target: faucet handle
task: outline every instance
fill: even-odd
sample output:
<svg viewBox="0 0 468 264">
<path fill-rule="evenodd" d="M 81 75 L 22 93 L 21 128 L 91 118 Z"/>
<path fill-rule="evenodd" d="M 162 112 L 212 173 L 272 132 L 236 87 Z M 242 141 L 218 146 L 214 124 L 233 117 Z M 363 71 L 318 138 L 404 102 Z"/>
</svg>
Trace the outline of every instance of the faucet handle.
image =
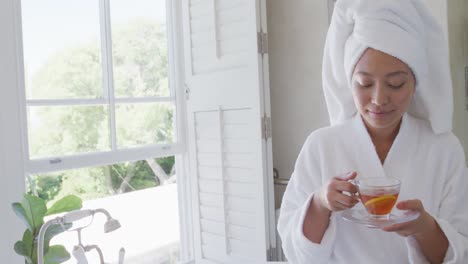
<svg viewBox="0 0 468 264">
<path fill-rule="evenodd" d="M 76 245 L 78 246 L 74 246 L 72 253 L 72 254 L 75 258 L 77 260 L 77 264 L 88 264 L 88 262 L 85 253 L 85 249 L 80 245 Z"/>
</svg>

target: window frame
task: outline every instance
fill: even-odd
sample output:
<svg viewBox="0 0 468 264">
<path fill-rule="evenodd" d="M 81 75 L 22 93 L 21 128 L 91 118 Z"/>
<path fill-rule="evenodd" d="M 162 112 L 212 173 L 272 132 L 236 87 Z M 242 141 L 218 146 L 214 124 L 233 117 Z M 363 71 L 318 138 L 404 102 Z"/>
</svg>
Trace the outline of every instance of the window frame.
<svg viewBox="0 0 468 264">
<path fill-rule="evenodd" d="M 175 156 L 179 211 L 180 243 L 180 263 L 192 263 L 194 256 L 193 223 L 191 195 L 193 180 L 189 177 L 190 173 L 189 159 L 187 151 L 187 123 L 185 73 L 182 27 L 182 5 L 181 1 L 166 0 L 166 21 L 168 41 L 168 57 L 169 65 L 168 76 L 172 93 L 169 99 L 173 99 L 176 111 L 175 120 L 176 127 L 174 131 L 177 141 L 171 145 L 150 146 L 102 153 L 85 154 L 59 157 L 62 162 L 50 165 L 51 158 L 44 159 L 30 160 L 27 124 L 27 102 L 26 98 L 22 30 L 22 24 L 21 1 L 10 0 L 14 11 L 12 17 L 14 17 L 14 29 L 12 33 L 16 47 L 16 65 L 15 70 L 17 83 L 12 91 L 18 99 L 14 110 L 18 112 L 17 119 L 12 117 L 4 124 L 17 123 L 17 136 L 19 145 L 14 149 L 10 150 L 23 158 L 17 162 L 22 164 L 20 173 L 6 176 L 16 183 L 10 191 L 17 193 L 17 196 L 26 191 L 25 178 L 30 174 L 49 172 L 93 166 L 100 166 L 113 164 L 124 161 L 137 160 L 150 157 L 155 158 L 173 155 Z M 69 104 L 79 105 L 84 103 L 89 104 L 98 100 L 87 101 L 87 99 L 79 100 L 70 99 L 63 101 Z M 51 102 L 47 100 L 37 100 L 29 103 L 35 105 L 61 103 L 60 101 Z M 133 98 L 136 103 L 144 99 Z M 97 0 L 101 2 L 110 0 Z M 106 99 L 98 98 L 102 101 Z"/>
<path fill-rule="evenodd" d="M 109 165 L 122 162 L 140 160 L 150 157 L 156 158 L 180 154 L 185 151 L 185 140 L 182 132 L 184 127 L 180 114 L 183 110 L 180 106 L 179 92 L 177 79 L 182 77 L 177 73 L 175 63 L 177 56 L 174 47 L 174 22 L 173 1 L 166 0 L 166 24 L 168 55 L 168 76 L 170 96 L 160 97 L 151 96 L 137 97 L 115 98 L 113 79 L 112 50 L 112 37 L 110 0 L 99 0 L 99 24 L 101 37 L 102 81 L 103 97 L 99 98 L 67 99 L 27 99 L 25 87 L 24 57 L 21 22 L 22 18 L 21 9 L 21 1 L 17 1 L 17 14 L 20 23 L 17 34 L 17 43 L 21 43 L 19 55 L 20 96 L 20 119 L 22 126 L 23 150 L 25 158 L 25 173 L 34 174 L 66 170 L 87 167 Z M 98 151 L 31 159 L 29 151 L 28 122 L 27 116 L 28 106 L 79 106 L 102 105 L 109 109 L 109 135 L 110 149 L 106 151 Z M 116 105 L 122 103 L 158 103 L 160 102 L 171 103 L 174 107 L 174 133 L 175 139 L 173 143 L 149 144 L 133 147 L 118 148 L 116 136 L 115 115 Z"/>
</svg>

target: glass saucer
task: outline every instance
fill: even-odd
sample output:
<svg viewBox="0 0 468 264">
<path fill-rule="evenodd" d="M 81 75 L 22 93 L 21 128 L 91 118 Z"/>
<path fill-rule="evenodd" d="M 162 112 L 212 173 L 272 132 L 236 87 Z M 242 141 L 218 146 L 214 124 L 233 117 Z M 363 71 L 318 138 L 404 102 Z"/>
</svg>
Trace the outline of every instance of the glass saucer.
<svg viewBox="0 0 468 264">
<path fill-rule="evenodd" d="M 361 224 L 374 228 L 378 228 L 394 224 L 406 222 L 414 220 L 419 217 L 419 212 L 410 210 L 396 210 L 391 213 L 388 219 L 378 219 L 371 217 L 365 209 L 366 208 L 355 208 L 346 210 L 341 213 L 342 218 L 349 221 L 356 223 Z"/>
</svg>

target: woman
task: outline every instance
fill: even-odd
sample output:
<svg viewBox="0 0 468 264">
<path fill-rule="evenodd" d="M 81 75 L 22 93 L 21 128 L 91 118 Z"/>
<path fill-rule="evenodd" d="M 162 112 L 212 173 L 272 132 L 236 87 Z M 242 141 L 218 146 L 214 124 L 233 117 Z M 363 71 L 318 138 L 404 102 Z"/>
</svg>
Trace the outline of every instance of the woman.
<svg viewBox="0 0 468 264">
<path fill-rule="evenodd" d="M 441 29 L 420 0 L 339 0 L 336 4 L 325 47 L 323 70 L 323 83 L 332 126 L 315 131 L 309 136 L 302 149 L 283 199 L 278 226 L 285 254 L 291 263 L 468 263 L 468 191 L 464 153 L 458 140 L 451 131 L 452 109 L 452 91 L 448 59 L 448 47 Z M 395 177 L 402 182 L 397 209 L 418 211 L 419 215 L 415 220 L 374 229 L 343 220 L 339 212 L 352 208 L 358 203 L 357 190 L 350 180 L 361 177 Z"/>
</svg>

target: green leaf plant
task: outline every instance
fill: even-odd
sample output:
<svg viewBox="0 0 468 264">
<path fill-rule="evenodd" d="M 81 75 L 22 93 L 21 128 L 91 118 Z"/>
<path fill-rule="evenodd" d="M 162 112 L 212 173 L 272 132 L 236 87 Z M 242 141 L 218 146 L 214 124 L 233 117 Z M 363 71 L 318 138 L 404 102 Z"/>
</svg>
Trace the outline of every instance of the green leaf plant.
<svg viewBox="0 0 468 264">
<path fill-rule="evenodd" d="M 37 264 L 37 249 L 38 237 L 40 229 L 44 223 L 44 217 L 55 214 L 77 210 L 82 208 L 82 201 L 79 197 L 72 195 L 66 196 L 56 202 L 49 208 L 47 208 L 45 200 L 36 196 L 25 194 L 21 202 L 12 203 L 12 208 L 15 213 L 27 227 L 23 235 L 22 240 L 17 241 L 14 246 L 14 249 L 17 254 L 25 258 L 25 264 Z M 57 245 L 49 246 L 51 239 L 56 235 L 61 233 L 71 226 L 69 225 L 52 225 L 47 230 L 45 234 L 44 251 L 45 264 L 55 264 L 62 263 L 70 258 L 69 252 L 61 245 Z"/>
</svg>

